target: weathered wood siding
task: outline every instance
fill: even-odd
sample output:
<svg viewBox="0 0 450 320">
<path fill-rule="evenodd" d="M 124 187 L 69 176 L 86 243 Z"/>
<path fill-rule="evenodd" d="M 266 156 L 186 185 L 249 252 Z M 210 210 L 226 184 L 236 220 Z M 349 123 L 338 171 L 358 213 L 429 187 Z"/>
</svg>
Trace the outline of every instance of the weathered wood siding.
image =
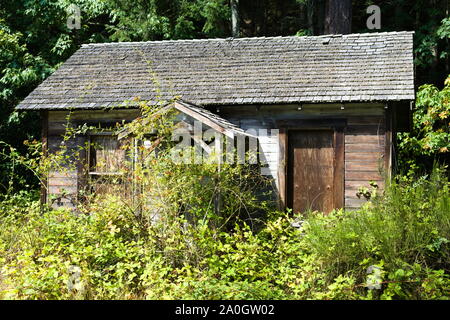
<svg viewBox="0 0 450 320">
<path fill-rule="evenodd" d="M 348 125 L 345 134 L 345 208 L 356 208 L 362 205 L 366 201 L 364 198 L 359 199 L 356 195 L 360 187 L 365 187 L 370 188 L 369 182 L 374 180 L 381 188 L 384 186 L 385 162 L 385 158 L 391 155 L 385 155 L 385 119 L 383 114 L 360 117 L 348 117 Z"/>
<path fill-rule="evenodd" d="M 53 168 L 49 173 L 47 181 L 47 202 L 56 207 L 59 206 L 72 207 L 76 204 L 78 191 L 84 186 L 86 177 L 85 170 L 86 155 L 85 148 L 88 138 L 86 135 L 80 135 L 75 138 L 64 141 L 64 144 L 68 151 L 64 154 L 71 156 L 70 165 L 67 163 L 60 166 L 60 168 Z M 48 111 L 47 134 L 48 153 L 53 153 L 62 150 L 63 143 L 63 139 L 68 124 L 75 128 L 84 124 L 93 125 L 109 126 L 136 118 L 139 114 L 137 110 L 112 110 L 108 111 L 96 110 L 82 110 L 69 113 L 68 111 Z M 82 161 L 73 161 L 78 159 Z"/>
<path fill-rule="evenodd" d="M 278 175 L 280 152 L 280 144 L 279 137 L 270 129 L 280 129 L 277 124 L 279 120 L 338 119 L 345 119 L 348 125 L 344 128 L 345 142 L 345 208 L 350 209 L 359 207 L 366 200 L 357 198 L 356 193 L 361 186 L 369 187 L 369 181 L 376 181 L 382 188 L 384 184 L 383 174 L 390 171 L 384 169 L 390 165 L 390 150 L 386 143 L 386 110 L 384 104 L 359 104 L 346 104 L 343 109 L 341 104 L 290 105 L 234 106 L 223 106 L 211 110 L 245 130 L 252 130 L 258 134 L 261 148 L 263 152 L 263 160 L 268 164 L 263 173 L 273 177 L 274 185 L 280 190 Z M 85 177 L 83 170 L 83 164 L 79 163 L 75 168 L 70 168 L 64 172 L 56 170 L 50 172 L 47 183 L 49 196 L 59 196 L 65 190 L 70 197 L 61 199 L 61 204 L 68 205 L 74 202 L 71 198 L 76 198 L 77 191 L 83 186 Z M 109 111 L 91 110 L 75 111 L 70 114 L 70 123 L 75 126 L 86 124 L 110 126 L 118 122 L 129 121 L 138 116 L 138 110 L 113 110 Z M 61 148 L 62 136 L 68 123 L 69 111 L 48 111 L 48 122 L 47 139 L 49 152 L 54 152 Z M 85 145 L 88 137 L 82 135 L 66 142 L 67 148 L 75 152 Z M 86 155 L 80 154 L 82 159 Z"/>
<path fill-rule="evenodd" d="M 386 138 L 385 133 L 386 129 L 385 118 L 386 110 L 384 104 L 362 104 L 346 104 L 343 109 L 341 104 L 323 105 L 313 105 L 243 106 L 228 106 L 219 108 L 219 115 L 247 130 L 247 129 L 268 130 L 277 128 L 277 121 L 281 120 L 334 119 L 345 119 L 348 123 L 344 129 L 345 141 L 345 208 L 350 209 L 357 208 L 367 200 L 359 199 L 356 195 L 360 187 L 369 187 L 369 181 L 375 181 L 380 187 L 384 187 L 384 177 L 386 158 L 391 154 L 386 154 L 385 145 Z M 275 135 L 268 138 L 260 139 L 260 144 L 269 165 L 268 170 L 279 190 L 278 172 L 279 162 L 279 140 Z"/>
</svg>

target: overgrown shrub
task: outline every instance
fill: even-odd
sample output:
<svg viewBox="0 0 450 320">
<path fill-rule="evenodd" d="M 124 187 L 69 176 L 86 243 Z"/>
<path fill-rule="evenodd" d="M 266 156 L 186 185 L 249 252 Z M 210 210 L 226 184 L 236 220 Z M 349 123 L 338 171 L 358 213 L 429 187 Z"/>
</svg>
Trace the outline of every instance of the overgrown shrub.
<svg viewBox="0 0 450 320">
<path fill-rule="evenodd" d="M 445 81 L 442 90 L 433 85 L 427 84 L 421 86 L 417 93 L 416 104 L 412 119 L 413 120 L 411 132 L 398 133 L 397 137 L 399 156 L 399 169 L 404 172 L 417 170 L 426 168 L 430 172 L 433 165 L 433 161 L 437 160 L 443 163 L 448 163 L 450 158 L 450 132 L 449 128 L 450 110 L 450 74 Z"/>
<path fill-rule="evenodd" d="M 305 229 L 306 234 L 304 240 L 317 257 L 322 269 L 327 275 L 327 279 L 334 279 L 340 275 L 351 274 L 358 283 L 363 283 L 367 277 L 367 269 L 371 266 L 377 266 L 383 284 L 382 290 L 377 291 L 377 297 L 386 298 L 405 298 L 416 299 L 433 296 L 437 298 L 448 297 L 450 286 L 448 275 L 450 271 L 450 207 L 449 184 L 443 169 L 436 168 L 430 177 L 424 176 L 416 179 L 400 177 L 389 186 L 384 196 L 357 211 L 348 213 L 338 212 L 325 217 L 319 215 L 308 219 Z M 443 287 L 432 289 L 433 293 L 428 292 L 430 283 L 443 282 Z"/>
<path fill-rule="evenodd" d="M 194 225 L 181 216 L 166 224 L 148 224 L 124 207 L 120 199 L 112 197 L 98 202 L 87 215 L 64 210 L 46 210 L 42 213 L 38 202 L 26 194 L 4 199 L 0 210 L 1 298 L 54 299 L 80 298 L 95 299 L 337 299 L 448 299 L 450 290 L 449 261 L 450 218 L 448 182 L 437 170 L 431 177 L 408 181 L 401 179 L 390 186 L 384 197 L 355 212 L 334 212 L 326 217 L 316 212 L 305 218 L 279 212 L 269 214 L 262 230 L 254 231 L 242 221 L 226 232 L 212 228 L 207 220 L 200 220 Z M 374 276 L 381 289 L 368 289 L 369 279 Z M 300 229 L 292 228 L 292 222 L 305 219 Z M 73 279 L 72 266 L 80 268 L 79 278 Z M 367 271 L 371 265 L 378 275 Z"/>
</svg>

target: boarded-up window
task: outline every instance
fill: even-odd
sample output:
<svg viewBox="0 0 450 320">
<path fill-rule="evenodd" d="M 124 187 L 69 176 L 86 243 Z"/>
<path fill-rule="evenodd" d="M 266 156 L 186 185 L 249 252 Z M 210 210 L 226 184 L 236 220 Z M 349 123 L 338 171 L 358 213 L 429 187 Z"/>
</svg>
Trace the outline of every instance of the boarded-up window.
<svg viewBox="0 0 450 320">
<path fill-rule="evenodd" d="M 130 177 L 132 165 L 131 163 L 130 148 L 129 144 L 131 141 L 126 139 L 118 140 L 116 136 L 103 134 L 101 135 L 90 135 L 89 163 L 89 184 L 91 192 L 98 195 L 105 194 L 114 194 L 131 200 L 133 192 L 133 188 Z"/>
<path fill-rule="evenodd" d="M 96 136 L 91 136 L 90 169 L 90 173 L 118 174 L 126 169 L 127 156 L 126 153 L 126 147 L 123 142 L 117 140 L 116 136 L 108 135 L 100 135 Z"/>
</svg>

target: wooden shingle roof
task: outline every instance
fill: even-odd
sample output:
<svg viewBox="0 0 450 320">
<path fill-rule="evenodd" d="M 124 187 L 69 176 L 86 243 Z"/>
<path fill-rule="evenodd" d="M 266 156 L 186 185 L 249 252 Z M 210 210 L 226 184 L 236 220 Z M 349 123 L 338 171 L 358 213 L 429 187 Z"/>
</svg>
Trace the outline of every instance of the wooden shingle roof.
<svg viewBox="0 0 450 320">
<path fill-rule="evenodd" d="M 414 100 L 413 32 L 390 32 L 310 37 L 288 37 L 155 41 L 151 42 L 88 44 L 84 45 L 75 53 L 56 71 L 19 104 L 18 109 L 55 109 L 78 108 L 82 109 L 118 106 L 135 97 L 151 101 L 155 100 L 155 87 L 159 88 L 161 96 L 167 100 L 176 96 L 199 105 L 268 104 L 326 102 L 383 101 Z"/>
</svg>

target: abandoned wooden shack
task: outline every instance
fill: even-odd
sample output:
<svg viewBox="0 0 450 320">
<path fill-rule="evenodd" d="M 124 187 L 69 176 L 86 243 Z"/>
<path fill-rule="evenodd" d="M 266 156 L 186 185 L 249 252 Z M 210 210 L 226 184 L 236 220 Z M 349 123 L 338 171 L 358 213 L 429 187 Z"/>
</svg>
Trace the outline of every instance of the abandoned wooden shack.
<svg viewBox="0 0 450 320">
<path fill-rule="evenodd" d="M 281 205 L 300 211 L 310 208 L 327 212 L 334 208 L 357 209 L 366 199 L 356 196 L 360 187 L 369 187 L 369 182 L 374 180 L 381 188 L 395 166 L 395 133 L 409 130 L 411 123 L 411 112 L 415 98 L 412 32 L 391 32 L 310 37 L 287 37 L 187 40 L 122 43 L 85 44 L 56 71 L 30 94 L 16 109 L 25 111 L 38 110 L 43 118 L 43 138 L 50 152 L 57 150 L 61 144 L 67 116 L 71 112 L 70 121 L 77 125 L 88 124 L 113 125 L 117 122 L 130 121 L 140 115 L 132 101 L 135 97 L 154 102 L 157 94 L 166 100 L 180 95 L 180 112 L 185 112 L 219 131 L 257 129 L 278 129 L 279 133 L 258 138 Z M 85 171 L 75 169 L 68 173 L 50 172 L 47 181 L 47 195 L 58 194 L 64 189 L 75 198 L 85 180 Z M 74 148 L 92 140 L 118 148 L 117 137 L 85 133 L 78 136 L 68 148 Z M 108 171 L 113 171 L 116 164 L 112 164 Z M 88 174 L 97 174 L 94 167 Z M 91 155 L 85 157 L 85 161 L 91 161 Z"/>
</svg>

